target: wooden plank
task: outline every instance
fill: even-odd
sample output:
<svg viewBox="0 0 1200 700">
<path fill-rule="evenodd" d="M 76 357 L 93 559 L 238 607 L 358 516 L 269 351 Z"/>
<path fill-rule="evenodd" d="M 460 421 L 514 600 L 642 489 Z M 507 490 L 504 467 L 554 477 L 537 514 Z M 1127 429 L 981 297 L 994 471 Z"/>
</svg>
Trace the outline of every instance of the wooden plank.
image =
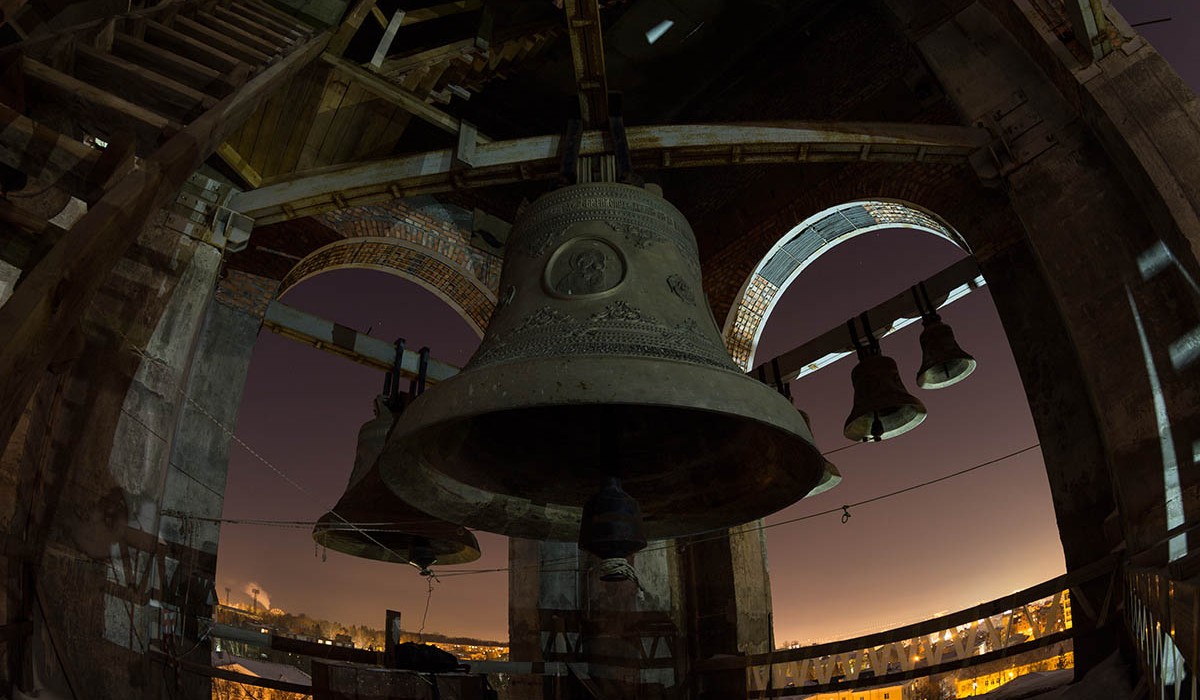
<svg viewBox="0 0 1200 700">
<path fill-rule="evenodd" d="M 148 66 L 153 66 L 154 70 L 165 76 L 215 97 L 220 98 L 230 93 L 233 88 L 219 71 L 168 50 L 128 35 L 119 33 L 114 36 L 113 49 L 114 55 Z"/>
<path fill-rule="evenodd" d="M 230 11 L 244 16 L 249 20 L 267 27 L 281 35 L 290 37 L 294 40 L 301 40 L 311 33 L 311 28 L 305 27 L 302 31 L 297 24 L 282 22 L 275 17 L 258 9 L 251 4 L 242 2 L 231 4 Z"/>
<path fill-rule="evenodd" d="M 246 120 L 239 139 L 236 143 L 238 152 L 242 157 L 248 161 L 248 157 L 253 151 L 259 137 L 259 132 L 266 106 L 265 103 L 252 113 Z"/>
<path fill-rule="evenodd" d="M 327 49 L 327 53 L 340 58 L 355 36 L 366 17 L 370 15 L 376 4 L 376 0 L 357 0 L 331 40 Z"/>
<path fill-rule="evenodd" d="M 313 28 L 299 18 L 285 12 L 267 2 L 260 0 L 239 0 L 238 5 L 239 9 L 245 9 L 273 19 L 279 23 L 299 32 L 304 37 L 312 34 Z"/>
<path fill-rule="evenodd" d="M 606 128 L 609 120 L 608 91 L 605 65 L 602 27 L 598 0 L 564 0 L 573 66 L 579 98 L 580 112 L 586 128 Z"/>
<path fill-rule="evenodd" d="M 175 18 L 173 26 L 198 40 L 207 42 L 226 54 L 251 65 L 257 66 L 265 64 L 271 60 L 271 56 L 264 52 L 243 43 L 219 31 L 213 29 L 189 18 L 180 16 Z"/>
<path fill-rule="evenodd" d="M 381 97 L 393 102 L 423 120 L 448 133 L 458 134 L 460 123 L 458 119 L 427 103 L 419 95 L 421 90 L 428 89 L 423 83 L 416 93 L 404 89 L 347 60 L 326 53 L 321 57 L 327 62 L 334 66 L 344 75 L 350 78 L 362 87 Z M 431 84 L 430 89 L 446 67 L 442 66 L 440 70 L 431 68 L 432 79 L 426 78 Z M 482 142 L 490 142 L 489 138 L 480 135 Z"/>
<path fill-rule="evenodd" d="M 371 158 L 390 155 L 413 117 L 412 113 L 398 107 L 390 116 L 389 122 L 382 127 L 376 136 L 375 142 L 371 147 Z M 401 86 L 411 91 L 419 85 L 421 78 L 420 72 L 414 72 L 407 75 Z M 361 143 L 358 149 L 362 148 Z"/>
<path fill-rule="evenodd" d="M 333 70 L 322 62 L 309 67 L 300 76 L 305 86 L 301 102 L 301 112 L 292 124 L 286 146 L 282 151 L 277 163 L 263 171 L 263 175 L 268 179 L 282 173 L 292 173 L 296 168 L 319 112 L 328 76 Z"/>
<path fill-rule="evenodd" d="M 107 140 L 123 129 L 132 129 L 137 137 L 140 152 L 152 153 L 164 134 L 180 131 L 180 124 L 158 113 L 123 99 L 78 79 L 55 70 L 35 60 L 26 57 L 22 61 L 22 67 L 27 78 L 34 83 L 46 99 L 60 105 L 82 125 L 86 125 L 99 136 Z"/>
<path fill-rule="evenodd" d="M 220 145 L 217 150 L 217 154 L 251 187 L 259 187 L 262 183 L 262 175 L 235 149 L 227 142 Z"/>
<path fill-rule="evenodd" d="M 405 56 L 385 59 L 379 69 L 379 74 L 388 77 L 395 77 L 416 69 L 425 67 L 475 50 L 474 38 L 458 41 L 430 49 L 421 51 Z"/>
<path fill-rule="evenodd" d="M 294 108 L 296 96 L 285 88 L 272 95 L 262 109 L 262 116 L 257 139 L 251 150 L 244 152 L 251 168 L 261 174 L 271 154 L 282 149 L 280 142 L 286 140 L 286 134 L 291 120 L 283 115 Z"/>
<path fill-rule="evenodd" d="M 317 156 L 316 167 L 346 162 L 342 155 L 353 146 L 361 132 L 362 124 L 357 118 L 363 103 L 370 99 L 368 92 L 356 83 L 351 83 L 347 87 L 339 106 L 328 126 Z"/>
<path fill-rule="evenodd" d="M 227 36 L 246 46 L 256 49 L 268 56 L 273 56 L 279 53 L 282 47 L 287 45 L 287 42 L 274 43 L 260 36 L 249 32 L 234 24 L 212 14 L 201 11 L 194 16 L 195 21 Z"/>
<path fill-rule="evenodd" d="M 481 0 L 457 0 L 454 1 L 412 10 L 407 13 L 403 25 L 404 26 L 461 13 L 477 10 L 483 6 Z"/>
<path fill-rule="evenodd" d="M 193 61 L 217 70 L 222 73 L 228 73 L 243 64 L 242 60 L 208 45 L 203 42 L 153 20 L 147 20 L 145 28 L 145 39 L 152 44 L 168 49 Z"/>
<path fill-rule="evenodd" d="M 389 53 L 396 34 L 402 22 L 406 12 L 402 10 L 396 10 L 391 19 L 384 27 L 384 32 L 379 41 L 372 58 L 369 64 L 372 70 L 378 70 Z"/>
<path fill-rule="evenodd" d="M 172 200 L 184 182 L 242 120 L 265 100 L 270 93 L 318 55 L 329 36 L 323 33 L 266 70 L 179 132 L 97 202 L 39 262 L 0 310 L 0 375 L 0 435 L 0 443 L 6 444 L 47 367 L 75 326 L 79 323 L 97 289 L 158 209 Z"/>
<path fill-rule="evenodd" d="M 200 113 L 216 104 L 215 98 L 141 66 L 85 45 L 79 45 L 76 50 L 75 77 L 141 106 L 185 123 Z"/>
<path fill-rule="evenodd" d="M 216 6 L 213 11 L 214 16 L 251 34 L 264 37 L 276 46 L 287 46 L 295 43 L 299 37 L 299 33 L 293 32 L 281 33 L 264 22 L 256 21 L 250 13 L 242 12 L 236 12 L 221 6 Z"/>
<path fill-rule="evenodd" d="M 318 107 L 310 128 L 304 139 L 296 166 L 299 171 L 314 167 L 318 160 L 318 156 L 326 139 L 331 124 L 334 120 L 341 106 L 349 85 L 349 80 L 336 71 L 330 71 L 327 75 L 323 91 L 317 103 Z"/>
</svg>

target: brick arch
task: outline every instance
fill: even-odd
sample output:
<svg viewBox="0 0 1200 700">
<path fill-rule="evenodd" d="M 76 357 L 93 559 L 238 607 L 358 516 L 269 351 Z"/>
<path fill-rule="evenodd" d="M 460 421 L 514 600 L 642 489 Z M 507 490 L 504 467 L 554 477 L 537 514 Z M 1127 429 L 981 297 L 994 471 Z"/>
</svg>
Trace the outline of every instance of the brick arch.
<svg viewBox="0 0 1200 700">
<path fill-rule="evenodd" d="M 308 254 L 289 271 L 280 284 L 277 296 L 281 296 L 288 290 L 301 282 L 324 272 L 339 269 L 368 269 L 386 272 L 417 283 L 449 304 L 481 337 L 496 304 L 496 294 L 481 281 L 454 261 L 420 244 L 394 238 L 357 237 L 332 242 Z"/>
<path fill-rule="evenodd" d="M 811 263 L 835 246 L 859 235 L 877 230 L 899 228 L 923 231 L 940 237 L 970 253 L 970 247 L 960 234 L 934 213 L 902 200 L 875 198 L 843 203 L 826 209 L 806 218 L 786 232 L 759 261 L 733 300 L 723 328 L 723 334 L 727 348 L 735 361 L 746 370 L 753 367 L 757 346 L 767 320 L 775 305 L 791 282 Z"/>
</svg>

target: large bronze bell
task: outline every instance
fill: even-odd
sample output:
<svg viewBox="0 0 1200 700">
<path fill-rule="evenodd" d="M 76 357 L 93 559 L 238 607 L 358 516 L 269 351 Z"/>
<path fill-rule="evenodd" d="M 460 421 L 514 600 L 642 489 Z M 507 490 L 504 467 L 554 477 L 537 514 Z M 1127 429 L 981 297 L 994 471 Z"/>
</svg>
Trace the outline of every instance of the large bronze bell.
<svg viewBox="0 0 1200 700">
<path fill-rule="evenodd" d="M 375 404 L 376 417 L 364 424 L 359 432 L 358 448 L 348 487 L 333 509 L 318 521 L 313 532 L 314 540 L 331 549 L 354 556 L 394 563 L 415 564 L 424 571 L 434 563 L 445 565 L 468 563 L 480 558 L 480 548 L 475 536 L 466 528 L 443 521 L 421 512 L 397 498 L 381 480 L 377 462 L 395 418 L 382 397 L 377 397 Z"/>
<path fill-rule="evenodd" d="M 647 539 L 669 538 L 744 523 L 783 508 L 806 495 L 822 479 L 824 464 L 798 411 L 773 390 L 740 372 L 728 355 L 703 292 L 695 238 L 685 218 L 661 196 L 641 188 L 617 183 L 587 183 L 561 188 L 527 206 L 508 237 L 497 306 L 480 347 L 463 372 L 420 395 L 393 430 L 380 465 L 383 478 L 404 500 L 456 523 L 522 538 L 575 540 L 584 503 L 614 477 L 640 507 Z"/>
</svg>

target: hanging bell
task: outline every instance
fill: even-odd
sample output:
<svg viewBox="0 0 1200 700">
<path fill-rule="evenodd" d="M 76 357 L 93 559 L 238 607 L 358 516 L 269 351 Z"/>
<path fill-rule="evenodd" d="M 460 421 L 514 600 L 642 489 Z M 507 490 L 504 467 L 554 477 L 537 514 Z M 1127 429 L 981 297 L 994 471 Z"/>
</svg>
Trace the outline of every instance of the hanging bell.
<svg viewBox="0 0 1200 700">
<path fill-rule="evenodd" d="M 400 497 L 425 511 L 471 527 L 525 538 L 576 540 L 584 504 L 611 476 L 640 505 L 646 537 L 661 539 L 737 525 L 777 511 L 806 495 L 822 478 L 824 463 L 796 409 L 776 392 L 742 373 L 729 357 L 703 293 L 695 238 L 685 218 L 659 195 L 638 187 L 613 183 L 589 183 L 560 188 L 524 208 L 507 241 L 498 303 L 478 351 L 460 374 L 431 388 L 411 405 L 390 436 L 380 466 L 383 478 Z"/>
<path fill-rule="evenodd" d="M 949 325 L 943 323 L 923 281 L 911 288 L 913 299 L 922 316 L 923 328 L 920 338 L 923 360 L 917 375 L 917 385 L 923 389 L 938 389 L 947 387 L 962 381 L 976 369 L 977 361 L 959 346 Z"/>
<path fill-rule="evenodd" d="M 393 563 L 414 564 L 424 571 L 432 564 L 450 565 L 470 562 L 480 558 L 480 548 L 475 536 L 465 528 L 427 515 L 397 498 L 383 483 L 376 463 L 395 418 L 382 395 L 375 400 L 376 417 L 364 424 L 359 432 L 358 448 L 348 487 L 333 509 L 319 520 L 313 530 L 313 539 L 326 547 L 349 555 Z"/>
<path fill-rule="evenodd" d="M 844 434 L 846 438 L 856 441 L 878 441 L 895 437 L 912 430 L 926 418 L 927 410 L 921 401 L 907 391 L 902 382 L 896 362 L 892 358 L 878 354 L 869 354 L 862 358 L 852 371 L 851 378 L 854 389 L 854 400 L 852 409 L 845 423 Z"/>
<path fill-rule="evenodd" d="M 977 361 L 959 346 L 950 327 L 935 314 L 922 320 L 924 327 L 920 336 L 923 359 L 920 369 L 917 374 L 917 385 L 923 389 L 938 389 L 948 387 L 961 381 L 970 375 L 977 367 Z"/>
</svg>

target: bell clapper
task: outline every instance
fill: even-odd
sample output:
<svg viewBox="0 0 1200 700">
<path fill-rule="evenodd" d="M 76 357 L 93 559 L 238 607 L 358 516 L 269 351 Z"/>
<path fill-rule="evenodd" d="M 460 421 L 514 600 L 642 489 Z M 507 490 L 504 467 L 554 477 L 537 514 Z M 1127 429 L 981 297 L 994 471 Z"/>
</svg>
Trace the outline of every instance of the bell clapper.
<svg viewBox="0 0 1200 700">
<path fill-rule="evenodd" d="M 637 581 L 636 571 L 628 561 L 628 557 L 647 546 L 639 505 L 635 499 L 621 489 L 619 478 L 610 475 L 606 477 L 603 487 L 590 497 L 584 506 L 580 526 L 579 547 L 601 559 L 598 569 L 601 581 Z"/>
</svg>

